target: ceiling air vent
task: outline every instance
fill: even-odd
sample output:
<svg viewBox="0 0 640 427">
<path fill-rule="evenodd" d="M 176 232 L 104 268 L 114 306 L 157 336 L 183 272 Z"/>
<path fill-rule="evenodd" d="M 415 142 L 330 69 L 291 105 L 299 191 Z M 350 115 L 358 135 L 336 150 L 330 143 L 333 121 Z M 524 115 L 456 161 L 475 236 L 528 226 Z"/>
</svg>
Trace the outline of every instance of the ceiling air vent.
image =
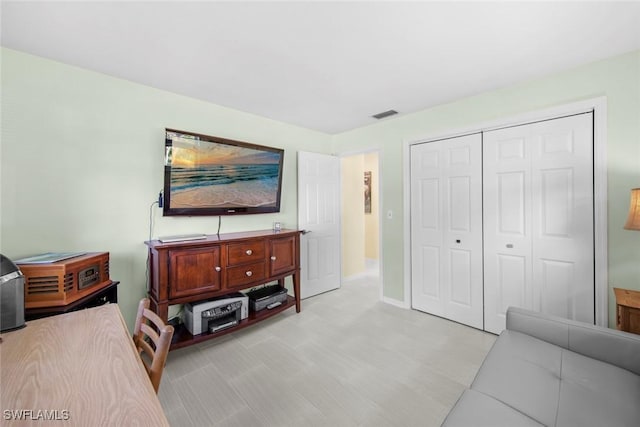
<svg viewBox="0 0 640 427">
<path fill-rule="evenodd" d="M 394 110 L 388 110 L 374 115 L 371 117 L 378 119 L 382 119 L 393 115 L 398 114 L 398 112 Z"/>
</svg>

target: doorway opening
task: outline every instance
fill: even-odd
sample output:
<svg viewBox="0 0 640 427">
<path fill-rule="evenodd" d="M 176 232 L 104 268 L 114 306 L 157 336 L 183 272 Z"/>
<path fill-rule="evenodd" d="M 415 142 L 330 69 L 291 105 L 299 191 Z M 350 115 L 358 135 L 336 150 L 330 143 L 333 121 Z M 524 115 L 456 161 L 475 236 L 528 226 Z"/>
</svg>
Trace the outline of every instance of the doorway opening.
<svg viewBox="0 0 640 427">
<path fill-rule="evenodd" d="M 342 257 L 342 271 L 343 283 L 347 284 L 351 281 L 363 279 L 374 283 L 381 289 L 381 268 L 380 229 L 381 225 L 380 216 L 380 161 L 378 151 L 371 151 L 341 156 L 341 205 L 342 233 L 341 237 Z"/>
</svg>

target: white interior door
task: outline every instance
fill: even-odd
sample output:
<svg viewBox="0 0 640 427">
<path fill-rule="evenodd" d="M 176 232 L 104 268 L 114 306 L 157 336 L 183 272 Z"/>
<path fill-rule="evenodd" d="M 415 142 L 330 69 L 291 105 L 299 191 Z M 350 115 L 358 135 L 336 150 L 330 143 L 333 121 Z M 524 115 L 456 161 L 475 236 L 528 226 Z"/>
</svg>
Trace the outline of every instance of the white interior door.
<svg viewBox="0 0 640 427">
<path fill-rule="evenodd" d="M 411 146 L 411 230 L 412 306 L 417 309 L 478 328 L 483 328 L 482 237 L 482 209 L 481 134 L 470 135 Z"/>
<path fill-rule="evenodd" d="M 340 163 L 339 157 L 322 154 L 306 152 L 298 152 L 298 225 L 300 229 L 304 230 L 301 239 L 301 298 L 305 298 L 335 289 L 340 287 Z"/>
<path fill-rule="evenodd" d="M 592 112 L 579 115 L 486 132 L 483 139 L 484 226 L 485 264 L 485 329 L 498 334 L 505 328 L 506 310 L 511 305 L 591 323 L 595 320 L 594 279 L 593 189 L 593 151 Z"/>
</svg>

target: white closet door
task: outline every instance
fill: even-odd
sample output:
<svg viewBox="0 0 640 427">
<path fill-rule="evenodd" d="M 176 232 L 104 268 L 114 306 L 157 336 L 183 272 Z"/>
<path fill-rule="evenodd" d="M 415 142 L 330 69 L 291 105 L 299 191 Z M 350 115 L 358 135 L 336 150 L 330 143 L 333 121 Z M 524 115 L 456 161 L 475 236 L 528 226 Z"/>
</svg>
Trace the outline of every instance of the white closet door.
<svg viewBox="0 0 640 427">
<path fill-rule="evenodd" d="M 486 132 L 483 137 L 485 329 L 498 334 L 505 328 L 506 310 L 509 306 L 521 307 L 590 323 L 594 323 L 593 167 L 593 150 L 592 113 L 579 115 Z"/>
<path fill-rule="evenodd" d="M 412 304 L 413 308 L 463 323 L 478 328 L 483 328 L 482 257 L 482 231 L 481 133 L 411 146 L 411 226 Z"/>
</svg>

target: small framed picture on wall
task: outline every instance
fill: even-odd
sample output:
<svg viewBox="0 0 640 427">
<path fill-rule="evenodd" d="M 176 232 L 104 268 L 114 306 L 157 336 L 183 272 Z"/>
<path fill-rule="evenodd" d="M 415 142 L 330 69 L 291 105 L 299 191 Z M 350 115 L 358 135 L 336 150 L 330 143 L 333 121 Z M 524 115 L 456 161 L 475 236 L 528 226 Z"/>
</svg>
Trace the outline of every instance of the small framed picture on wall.
<svg viewBox="0 0 640 427">
<path fill-rule="evenodd" d="M 364 210 L 365 214 L 371 214 L 371 196 L 372 198 L 371 191 L 371 171 L 365 171 L 364 174 Z"/>
</svg>

